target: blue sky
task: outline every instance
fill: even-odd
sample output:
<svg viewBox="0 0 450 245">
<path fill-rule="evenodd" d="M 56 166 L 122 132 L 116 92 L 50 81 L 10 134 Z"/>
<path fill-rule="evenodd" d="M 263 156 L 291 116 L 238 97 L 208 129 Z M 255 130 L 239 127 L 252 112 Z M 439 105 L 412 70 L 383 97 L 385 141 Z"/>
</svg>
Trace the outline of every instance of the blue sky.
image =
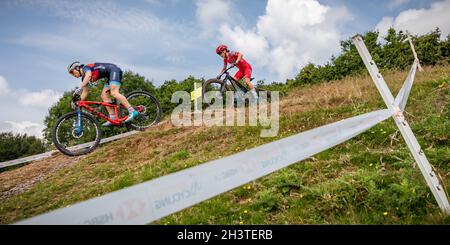
<svg viewBox="0 0 450 245">
<path fill-rule="evenodd" d="M 79 81 L 67 75 L 66 66 L 76 59 L 84 63 L 96 62 L 110 62 L 143 75 L 159 87 L 165 80 L 181 80 L 190 75 L 201 78 L 216 77 L 223 63 L 213 51 L 219 43 L 226 43 L 233 50 L 242 52 L 254 69 L 253 76 L 259 80 L 284 82 L 287 78 L 291 78 L 308 62 L 321 64 L 329 60 L 330 56 L 339 54 L 339 41 L 363 32 L 378 29 L 383 34 L 390 26 L 417 34 L 423 34 L 438 26 L 446 36 L 450 33 L 448 18 L 450 11 L 450 0 L 384 0 L 380 1 L 360 0 L 139 0 L 129 1 L 107 0 L 1 0 L 0 5 L 0 131 L 11 131 L 31 134 L 39 136 L 48 107 L 57 100 L 62 93 L 79 85 Z"/>
</svg>

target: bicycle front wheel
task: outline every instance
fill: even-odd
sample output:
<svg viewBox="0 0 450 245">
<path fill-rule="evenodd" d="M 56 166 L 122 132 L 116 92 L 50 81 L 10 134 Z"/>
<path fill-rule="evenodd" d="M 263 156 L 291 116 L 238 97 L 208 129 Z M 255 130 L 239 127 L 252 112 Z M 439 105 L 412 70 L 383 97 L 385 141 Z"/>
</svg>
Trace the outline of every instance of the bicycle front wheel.
<svg viewBox="0 0 450 245">
<path fill-rule="evenodd" d="M 139 116 L 132 121 L 131 124 L 136 130 L 144 130 L 149 127 L 159 122 L 162 114 L 162 111 L 160 103 L 153 95 L 147 92 L 143 91 L 134 91 L 127 95 L 126 97 L 128 101 L 133 108 L 139 112 Z"/>
<path fill-rule="evenodd" d="M 76 156 L 86 154 L 91 152 L 99 145 L 101 138 L 101 131 L 97 121 L 89 114 L 82 112 L 79 125 L 78 112 L 71 112 L 64 115 L 58 120 L 53 129 L 53 142 L 56 148 L 63 153 L 70 156 Z"/>
<path fill-rule="evenodd" d="M 220 100 L 224 103 L 226 99 L 226 92 L 228 89 L 227 85 L 222 81 L 218 79 L 209 79 L 203 84 L 202 91 L 202 99 L 203 103 L 209 106 L 213 105 L 216 101 Z"/>
</svg>

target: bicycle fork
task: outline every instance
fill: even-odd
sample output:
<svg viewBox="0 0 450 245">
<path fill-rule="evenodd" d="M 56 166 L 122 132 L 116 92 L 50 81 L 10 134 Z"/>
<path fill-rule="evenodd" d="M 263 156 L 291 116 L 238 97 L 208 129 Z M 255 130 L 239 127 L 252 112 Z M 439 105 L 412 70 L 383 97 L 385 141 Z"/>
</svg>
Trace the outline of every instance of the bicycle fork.
<svg viewBox="0 0 450 245">
<path fill-rule="evenodd" d="M 82 121 L 81 110 L 82 109 L 78 108 L 77 113 L 77 120 L 76 131 L 76 135 L 78 136 L 82 134 Z"/>
<path fill-rule="evenodd" d="M 225 96 L 226 88 L 226 84 L 224 84 L 220 87 L 219 91 L 216 92 L 216 97 L 223 98 Z"/>
</svg>

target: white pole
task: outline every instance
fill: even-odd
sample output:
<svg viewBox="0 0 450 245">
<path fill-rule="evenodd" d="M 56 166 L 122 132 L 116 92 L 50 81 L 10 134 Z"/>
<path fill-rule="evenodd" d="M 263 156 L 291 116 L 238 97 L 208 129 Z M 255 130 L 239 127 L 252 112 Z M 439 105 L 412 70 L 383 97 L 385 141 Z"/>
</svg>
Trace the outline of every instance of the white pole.
<svg viewBox="0 0 450 245">
<path fill-rule="evenodd" d="M 415 60 L 419 61 L 418 62 L 418 67 L 420 72 L 424 71 L 423 70 L 422 66 L 421 68 L 420 62 L 418 58 L 417 53 L 416 54 L 415 48 L 409 35 L 408 38 L 407 38 L 410 44 L 411 48 L 412 49 Z"/>
<path fill-rule="evenodd" d="M 194 102 L 194 112 L 197 113 L 198 111 L 198 102 L 197 97 L 195 97 Z M 194 91 L 196 91 L 198 87 L 197 85 L 199 84 L 196 82 L 194 82 Z"/>
<path fill-rule="evenodd" d="M 404 139 L 420 169 L 439 206 L 443 212 L 450 214 L 450 207 L 447 196 L 442 185 L 440 183 L 435 172 L 434 172 L 410 127 L 403 115 L 399 107 L 395 104 L 394 99 L 384 79 L 380 73 L 368 50 L 363 41 L 361 36 L 358 35 L 353 38 L 354 43 L 381 95 L 388 108 L 392 113 L 394 119 Z"/>
<path fill-rule="evenodd" d="M 202 83 L 200 83 L 194 82 L 194 97 L 195 95 L 194 104 L 194 126 L 202 126 L 202 107 L 201 109 L 202 103 L 202 96 L 200 93 L 200 96 L 197 96 L 197 89 L 203 88 L 202 87 Z M 199 106 L 200 103 L 200 108 Z"/>
</svg>

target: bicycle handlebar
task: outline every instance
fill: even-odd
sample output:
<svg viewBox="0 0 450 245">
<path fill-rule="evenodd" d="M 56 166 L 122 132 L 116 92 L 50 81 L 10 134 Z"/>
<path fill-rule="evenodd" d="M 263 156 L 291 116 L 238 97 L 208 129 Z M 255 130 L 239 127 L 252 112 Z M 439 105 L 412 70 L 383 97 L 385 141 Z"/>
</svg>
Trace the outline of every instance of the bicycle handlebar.
<svg viewBox="0 0 450 245">
<path fill-rule="evenodd" d="M 81 98 L 82 97 L 78 94 L 74 94 L 72 100 L 74 102 L 76 102 L 80 100 Z"/>
<path fill-rule="evenodd" d="M 219 74 L 221 75 L 216 76 L 219 78 L 223 76 L 223 75 L 227 73 L 228 75 L 228 71 L 231 69 L 236 67 L 236 65 L 231 65 L 230 67 L 225 70 L 221 73 Z"/>
<path fill-rule="evenodd" d="M 81 95 L 74 93 L 72 99 L 72 104 L 75 105 L 76 108 L 78 106 L 78 102 L 81 98 Z"/>
</svg>

